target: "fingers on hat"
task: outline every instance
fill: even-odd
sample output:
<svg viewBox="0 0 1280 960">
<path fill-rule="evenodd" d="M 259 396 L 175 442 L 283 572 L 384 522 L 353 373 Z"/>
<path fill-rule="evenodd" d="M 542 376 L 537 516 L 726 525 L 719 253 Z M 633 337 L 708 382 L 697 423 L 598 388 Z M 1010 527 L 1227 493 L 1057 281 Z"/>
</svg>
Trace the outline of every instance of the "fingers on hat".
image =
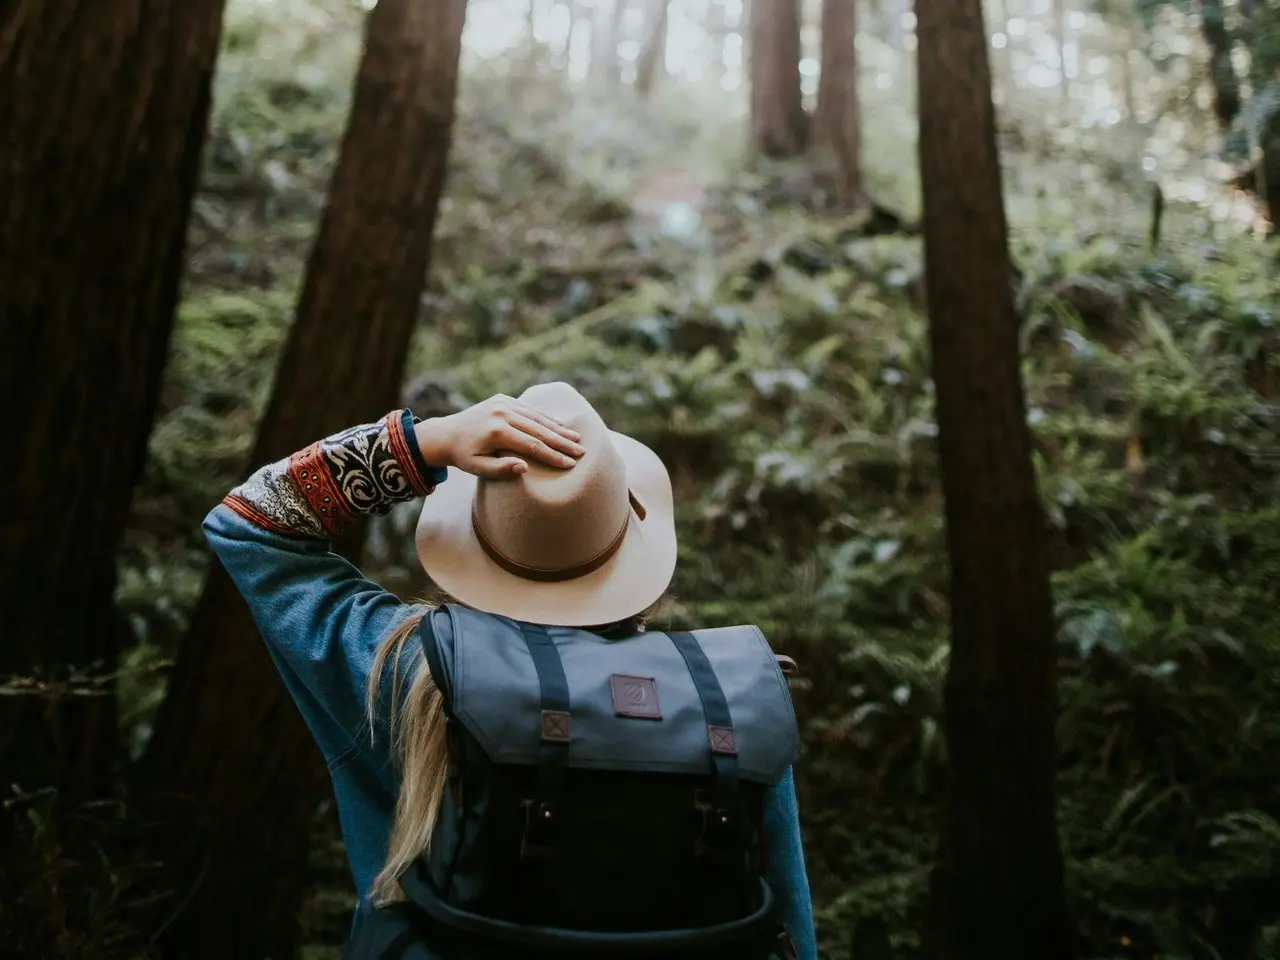
<svg viewBox="0 0 1280 960">
<path fill-rule="evenodd" d="M 567 438 L 572 441 L 581 440 L 581 434 L 566 425 L 557 419 L 541 412 L 523 401 L 515 401 L 516 409 L 527 418 L 555 433 Z"/>
<path fill-rule="evenodd" d="M 504 457 L 478 457 L 471 470 L 476 476 L 486 479 L 500 479 L 504 477 L 516 476 L 524 473 L 529 469 L 526 461 L 518 457 L 508 456 Z"/>
</svg>

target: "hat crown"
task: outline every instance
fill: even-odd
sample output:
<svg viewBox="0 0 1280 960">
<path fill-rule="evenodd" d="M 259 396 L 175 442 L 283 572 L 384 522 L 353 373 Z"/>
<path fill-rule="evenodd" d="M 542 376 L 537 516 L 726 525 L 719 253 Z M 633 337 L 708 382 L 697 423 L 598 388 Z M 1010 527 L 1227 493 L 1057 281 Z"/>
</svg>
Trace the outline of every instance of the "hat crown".
<svg viewBox="0 0 1280 960">
<path fill-rule="evenodd" d="M 630 507 L 626 465 L 612 441 L 607 425 L 584 397 L 568 384 L 556 383 L 531 387 L 519 399 L 579 432 L 584 453 L 570 469 L 560 469 L 529 461 L 527 472 L 513 477 L 478 481 L 473 502 L 473 520 L 479 537 L 507 564 L 533 572 L 552 574 L 586 567 L 614 547 L 629 523 Z"/>
<path fill-rule="evenodd" d="M 657 601 L 671 581 L 678 554 L 671 479 L 657 454 L 635 438 L 609 430 L 587 400 L 565 383 L 533 386 L 520 397 L 524 403 L 578 431 L 586 452 L 570 469 L 557 469 L 530 462 L 526 473 L 490 482 L 451 467 L 448 480 L 425 499 L 415 536 L 420 562 L 438 587 L 459 602 L 494 615 L 545 625 L 581 626 L 612 623 L 641 612 Z"/>
</svg>

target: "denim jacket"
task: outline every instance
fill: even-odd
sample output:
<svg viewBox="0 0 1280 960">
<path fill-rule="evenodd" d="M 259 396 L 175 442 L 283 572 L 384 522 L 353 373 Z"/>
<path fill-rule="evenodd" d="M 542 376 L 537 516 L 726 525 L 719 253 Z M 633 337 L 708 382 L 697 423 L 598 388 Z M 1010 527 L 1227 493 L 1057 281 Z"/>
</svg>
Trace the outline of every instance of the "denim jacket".
<svg viewBox="0 0 1280 960">
<path fill-rule="evenodd" d="M 209 513 L 203 527 L 211 546 L 249 606 L 283 680 L 327 762 L 348 859 L 359 898 L 353 931 L 370 908 L 367 893 L 384 860 L 399 784 L 384 719 L 371 727 L 365 712 L 365 689 L 380 640 L 418 608 L 388 593 L 331 550 L 329 539 L 354 517 L 385 512 L 394 504 L 430 494 L 444 473 L 425 464 L 414 437 L 415 419 L 408 410 L 397 410 L 376 423 L 348 429 L 257 471 Z M 802 960 L 817 960 L 812 910 L 801 840 L 793 778 L 790 771 L 770 792 L 766 812 L 766 834 L 770 852 L 769 877 Z"/>
</svg>

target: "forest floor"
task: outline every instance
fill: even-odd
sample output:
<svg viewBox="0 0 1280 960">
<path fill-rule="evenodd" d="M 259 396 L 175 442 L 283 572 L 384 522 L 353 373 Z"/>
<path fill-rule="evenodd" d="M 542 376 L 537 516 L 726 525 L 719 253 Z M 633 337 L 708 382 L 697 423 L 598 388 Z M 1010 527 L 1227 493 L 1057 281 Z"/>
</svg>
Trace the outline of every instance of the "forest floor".
<svg viewBox="0 0 1280 960">
<path fill-rule="evenodd" d="M 666 618 L 675 625 L 754 621 L 804 670 L 794 690 L 806 737 L 799 784 L 824 957 L 846 957 L 859 920 L 882 918 L 897 956 L 912 955 L 946 767 L 939 726 L 949 613 L 930 389 L 909 117 L 887 109 L 869 119 L 865 158 L 869 188 L 906 226 L 812 209 L 822 183 L 797 165 L 729 176 L 717 148 L 727 129 L 698 119 L 706 105 L 566 103 L 551 78 L 519 85 L 475 71 L 465 88 L 409 394 L 416 406 L 469 402 L 545 379 L 568 379 L 593 398 L 611 424 L 651 444 L 669 465 L 676 486 L 683 557 Z M 1162 248 L 1150 253 L 1141 180 L 1095 143 L 1066 145 L 1007 126 L 1009 204 L 1037 464 L 1052 530 L 1062 674 L 1060 817 L 1072 899 L 1094 956 L 1280 958 L 1280 603 L 1280 414 L 1276 360 L 1280 275 L 1269 249 L 1189 205 L 1170 208 Z M 229 24 L 206 174 L 193 225 L 188 277 L 158 424 L 121 565 L 120 599 L 139 637 L 123 684 L 125 731 L 137 749 L 161 694 L 154 669 L 173 651 L 209 560 L 197 528 L 206 509 L 239 478 L 290 316 L 343 121 L 358 32 L 334 13 L 289 33 L 247 15 Z M 336 956 L 349 921 L 352 893 L 329 810 L 316 824 L 317 889 L 306 911 L 311 960 Z M 420 590 L 405 513 L 395 513 L 372 530 L 368 570 L 398 591 Z"/>
</svg>

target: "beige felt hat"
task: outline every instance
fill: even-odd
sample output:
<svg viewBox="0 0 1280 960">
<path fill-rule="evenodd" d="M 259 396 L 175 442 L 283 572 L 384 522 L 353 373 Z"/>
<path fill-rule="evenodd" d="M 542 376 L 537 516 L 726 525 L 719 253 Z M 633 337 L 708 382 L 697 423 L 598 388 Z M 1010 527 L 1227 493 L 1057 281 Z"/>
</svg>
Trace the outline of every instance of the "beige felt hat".
<svg viewBox="0 0 1280 960">
<path fill-rule="evenodd" d="M 531 386 L 519 399 L 580 433 L 585 454 L 568 470 L 530 462 L 526 473 L 499 480 L 484 480 L 450 467 L 447 480 L 427 497 L 416 529 L 416 545 L 421 565 L 437 586 L 467 606 L 522 621 L 561 626 L 605 625 L 640 613 L 660 598 L 673 577 L 677 554 L 671 482 L 659 457 L 644 444 L 610 429 L 579 391 L 563 382 Z"/>
</svg>

